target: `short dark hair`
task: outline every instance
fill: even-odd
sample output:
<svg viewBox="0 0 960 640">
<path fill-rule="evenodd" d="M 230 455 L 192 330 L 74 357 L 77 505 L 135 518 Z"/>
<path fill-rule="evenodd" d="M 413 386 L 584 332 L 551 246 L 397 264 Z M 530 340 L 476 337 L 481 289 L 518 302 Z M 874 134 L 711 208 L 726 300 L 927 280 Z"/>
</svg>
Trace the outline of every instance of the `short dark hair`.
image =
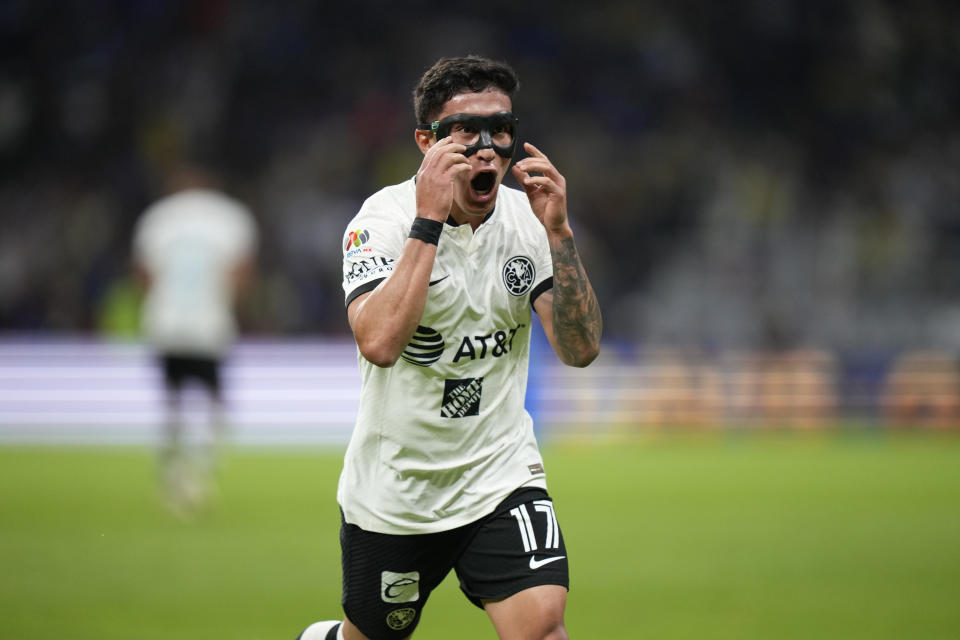
<svg viewBox="0 0 960 640">
<path fill-rule="evenodd" d="M 506 63 L 475 55 L 459 57 L 443 57 L 424 73 L 413 92 L 415 116 L 418 124 L 429 124 L 442 110 L 444 104 L 454 96 L 465 91 L 481 92 L 492 87 L 502 91 L 512 99 L 519 88 L 519 80 L 514 70 Z"/>
</svg>

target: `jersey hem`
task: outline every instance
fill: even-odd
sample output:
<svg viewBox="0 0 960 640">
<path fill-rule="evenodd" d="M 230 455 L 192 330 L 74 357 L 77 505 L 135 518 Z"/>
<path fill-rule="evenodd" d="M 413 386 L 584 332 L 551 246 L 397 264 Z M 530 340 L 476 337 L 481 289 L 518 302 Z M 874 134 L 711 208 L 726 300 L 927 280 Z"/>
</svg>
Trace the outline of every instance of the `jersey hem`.
<svg viewBox="0 0 960 640">
<path fill-rule="evenodd" d="M 391 535 L 412 535 L 438 533 L 455 529 L 474 523 L 486 517 L 495 511 L 499 505 L 515 491 L 527 488 L 539 488 L 547 491 L 547 484 L 544 476 L 539 476 L 521 484 L 496 497 L 492 500 L 484 503 L 483 507 L 471 512 L 427 522 L 414 524 L 404 522 L 404 526 L 396 526 L 390 522 L 376 517 L 368 513 L 364 516 L 352 511 L 345 506 L 342 501 L 338 500 L 345 522 L 356 526 L 365 531 Z"/>
</svg>

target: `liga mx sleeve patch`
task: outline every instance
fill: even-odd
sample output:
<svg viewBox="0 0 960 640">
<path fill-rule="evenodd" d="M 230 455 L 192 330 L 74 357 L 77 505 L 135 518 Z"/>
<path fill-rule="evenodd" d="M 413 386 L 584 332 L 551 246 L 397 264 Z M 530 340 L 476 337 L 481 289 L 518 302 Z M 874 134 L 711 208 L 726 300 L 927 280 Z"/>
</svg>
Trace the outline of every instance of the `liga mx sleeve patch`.
<svg viewBox="0 0 960 640">
<path fill-rule="evenodd" d="M 448 379 L 444 381 L 444 393 L 441 408 L 441 416 L 448 418 L 456 418 L 479 415 L 479 410 L 482 391 L 483 377 L 478 378 L 456 379 Z"/>
</svg>

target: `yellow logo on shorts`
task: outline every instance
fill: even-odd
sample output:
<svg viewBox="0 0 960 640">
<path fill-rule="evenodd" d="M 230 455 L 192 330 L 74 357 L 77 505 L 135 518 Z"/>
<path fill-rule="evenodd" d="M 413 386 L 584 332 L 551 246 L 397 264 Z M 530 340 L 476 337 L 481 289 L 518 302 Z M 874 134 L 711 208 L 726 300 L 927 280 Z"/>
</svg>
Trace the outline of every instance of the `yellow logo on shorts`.
<svg viewBox="0 0 960 640">
<path fill-rule="evenodd" d="M 391 629 L 399 631 L 409 626 L 414 620 L 416 616 L 416 610 L 412 608 L 402 608 L 391 611 L 386 617 L 386 623 Z"/>
</svg>

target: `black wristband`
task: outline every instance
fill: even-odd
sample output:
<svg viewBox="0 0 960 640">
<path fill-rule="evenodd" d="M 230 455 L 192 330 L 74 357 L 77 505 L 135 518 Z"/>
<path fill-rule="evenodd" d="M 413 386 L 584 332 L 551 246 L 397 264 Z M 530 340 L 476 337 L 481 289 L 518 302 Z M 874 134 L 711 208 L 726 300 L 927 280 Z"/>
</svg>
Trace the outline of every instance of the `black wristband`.
<svg viewBox="0 0 960 640">
<path fill-rule="evenodd" d="M 410 238 L 418 239 L 426 243 L 437 245 L 443 228 L 444 223 L 420 217 L 414 218 L 414 220 L 408 236 Z"/>
</svg>

